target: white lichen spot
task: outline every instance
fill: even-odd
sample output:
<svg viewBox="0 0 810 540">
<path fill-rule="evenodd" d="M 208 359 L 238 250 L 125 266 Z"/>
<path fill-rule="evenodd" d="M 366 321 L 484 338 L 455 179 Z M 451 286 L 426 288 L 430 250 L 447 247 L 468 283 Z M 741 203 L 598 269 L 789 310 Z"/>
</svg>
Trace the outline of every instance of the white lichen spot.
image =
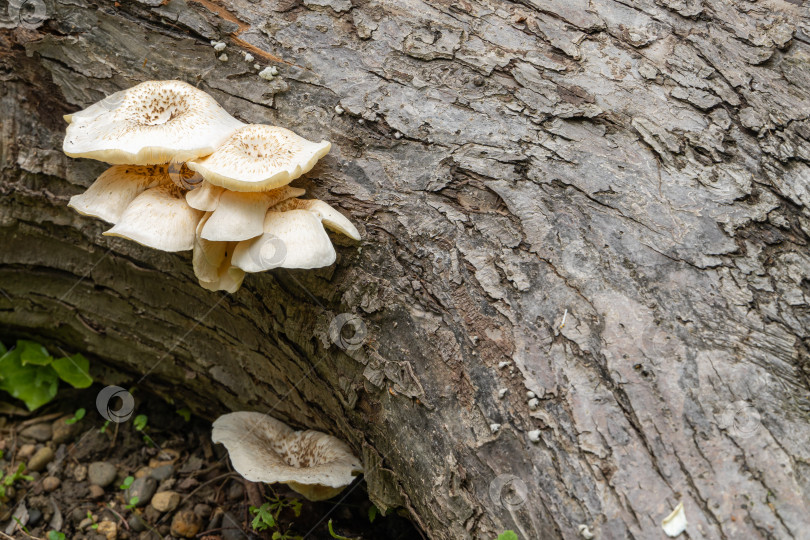
<svg viewBox="0 0 810 540">
<path fill-rule="evenodd" d="M 224 50 L 226 48 L 226 44 L 223 42 L 215 42 L 211 44 L 213 45 L 213 47 L 216 52 L 220 52 Z"/>
<path fill-rule="evenodd" d="M 274 66 L 270 66 L 270 71 L 273 76 L 277 76 L 279 72 L 278 73 L 278 69 Z"/>
<path fill-rule="evenodd" d="M 508 389 L 507 388 L 503 388 L 499 390 L 498 394 L 499 398 L 503 398 L 506 394 L 508 391 Z"/>
<path fill-rule="evenodd" d="M 528 436 L 529 440 L 533 443 L 535 443 L 539 442 L 540 438 L 541 431 L 539 430 L 533 430 L 528 432 Z"/>
<path fill-rule="evenodd" d="M 402 138 L 402 134 L 398 131 L 394 133 L 395 140 L 396 139 L 400 139 Z"/>
<path fill-rule="evenodd" d="M 588 526 L 584 524 L 579 524 L 578 529 L 580 536 L 586 540 L 590 540 L 594 538 L 594 535 L 590 530 Z"/>
<path fill-rule="evenodd" d="M 363 125 L 365 122 L 366 121 L 362 118 L 359 118 L 358 120 L 358 124 Z"/>
<path fill-rule="evenodd" d="M 254 59 L 254 57 L 253 55 L 249 53 L 245 53 L 244 60 L 249 63 L 250 61 L 251 63 Z"/>
<path fill-rule="evenodd" d="M 223 62 L 224 62 L 228 61 L 228 57 L 227 54 L 222 53 L 224 54 L 220 55 L 218 59 Z"/>
<path fill-rule="evenodd" d="M 494 434 L 498 432 L 501 428 L 501 424 L 495 423 L 489 425 L 492 434 Z"/>
<path fill-rule="evenodd" d="M 274 78 L 270 67 L 267 67 L 260 71 L 258 75 L 262 78 L 266 80 L 270 81 Z"/>
<path fill-rule="evenodd" d="M 537 398 L 533 398 L 528 401 L 528 403 L 529 409 L 533 411 L 538 409 L 539 405 L 539 401 Z"/>
<path fill-rule="evenodd" d="M 257 63 L 253 65 L 254 69 L 259 70 L 261 69 L 261 65 Z"/>
</svg>

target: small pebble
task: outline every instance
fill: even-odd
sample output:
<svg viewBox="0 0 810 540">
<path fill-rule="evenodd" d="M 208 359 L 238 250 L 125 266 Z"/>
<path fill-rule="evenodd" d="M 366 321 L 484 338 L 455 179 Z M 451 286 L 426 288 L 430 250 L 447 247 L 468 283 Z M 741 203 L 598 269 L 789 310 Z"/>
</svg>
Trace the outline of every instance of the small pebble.
<svg viewBox="0 0 810 540">
<path fill-rule="evenodd" d="M 398 131 L 394 133 L 395 140 L 396 139 L 400 139 L 402 138 L 402 134 Z"/>
<path fill-rule="evenodd" d="M 146 525 L 141 517 L 134 513 L 127 521 L 132 531 L 136 532 L 140 532 L 146 530 Z"/>
<path fill-rule="evenodd" d="M 51 476 L 43 478 L 42 483 L 43 489 L 47 492 L 51 492 L 55 490 L 59 487 L 61 482 L 59 478 Z"/>
<path fill-rule="evenodd" d="M 142 467 L 137 470 L 133 476 L 137 479 L 149 476 L 151 476 L 152 468 L 150 467 Z"/>
<path fill-rule="evenodd" d="M 27 460 L 34 454 L 36 450 L 36 446 L 33 444 L 25 444 L 21 445 L 17 453 L 17 458 L 20 460 Z"/>
<path fill-rule="evenodd" d="M 228 490 L 227 496 L 229 500 L 237 500 L 242 498 L 244 494 L 244 485 L 240 482 L 232 482 Z"/>
<path fill-rule="evenodd" d="M 88 527 L 93 524 L 93 520 L 88 517 L 84 517 L 80 522 L 78 526 L 79 529 L 84 529 Z"/>
<path fill-rule="evenodd" d="M 503 368 L 509 366 L 510 364 L 510 362 L 506 361 L 501 361 L 503 362 L 499 362 L 498 366 L 499 368 Z"/>
<path fill-rule="evenodd" d="M 69 442 L 73 437 L 76 431 L 77 424 L 67 424 L 66 421 L 72 416 L 66 416 L 55 421 L 54 421 L 51 427 L 53 435 L 52 440 L 55 445 Z"/>
<path fill-rule="evenodd" d="M 195 488 L 199 485 L 199 481 L 194 478 L 185 478 L 178 484 L 177 489 L 184 491 L 189 491 Z"/>
<path fill-rule="evenodd" d="M 227 54 L 224 53 L 218 57 L 218 60 L 223 62 L 227 62 L 228 61 L 228 57 Z"/>
<path fill-rule="evenodd" d="M 173 491 L 164 491 L 155 494 L 152 498 L 150 504 L 157 510 L 161 512 L 170 512 L 176 509 L 180 502 L 181 498 L 179 494 Z"/>
<path fill-rule="evenodd" d="M 489 428 L 490 426 L 491 433 L 495 434 L 496 433 L 501 429 L 501 424 L 495 423 L 492 424 L 490 424 Z"/>
<path fill-rule="evenodd" d="M 187 510 L 182 510 L 177 512 L 172 520 L 170 531 L 172 535 L 184 538 L 192 538 L 199 532 L 202 525 L 202 521 L 194 512 Z"/>
<path fill-rule="evenodd" d="M 211 507 L 206 504 L 199 503 L 195 505 L 193 509 L 194 513 L 198 515 L 202 519 L 207 519 L 211 516 L 212 512 Z"/>
<path fill-rule="evenodd" d="M 39 509 L 35 508 L 31 508 L 28 512 L 28 516 L 29 516 L 27 525 L 30 527 L 35 527 L 39 523 L 42 518 L 42 513 Z"/>
<path fill-rule="evenodd" d="M 94 499 L 98 499 L 104 496 L 104 488 L 94 484 L 89 486 L 89 498 Z"/>
<path fill-rule="evenodd" d="M 539 401 L 537 398 L 533 398 L 528 401 L 528 405 L 530 409 L 531 410 L 533 411 L 539 408 Z"/>
<path fill-rule="evenodd" d="M 345 111 L 340 105 L 336 105 L 334 109 L 336 113 L 336 114 L 340 115 L 344 113 Z"/>
<path fill-rule="evenodd" d="M 107 462 L 94 462 L 89 465 L 87 472 L 87 475 L 90 483 L 105 488 L 114 482 L 117 474 L 117 469 L 115 465 Z"/>
<path fill-rule="evenodd" d="M 87 477 L 88 469 L 85 465 L 80 464 L 74 467 L 73 474 L 73 478 L 78 482 L 84 481 Z"/>
<path fill-rule="evenodd" d="M 48 447 L 43 447 L 38 450 L 31 458 L 28 464 L 28 471 L 40 471 L 44 469 L 47 464 L 51 462 L 54 456 L 53 450 Z"/>
<path fill-rule="evenodd" d="M 509 390 L 505 388 L 503 388 L 498 391 L 499 398 L 503 398 L 506 394 L 508 391 Z"/>
<path fill-rule="evenodd" d="M 223 42 L 217 42 L 213 44 L 213 47 L 216 52 L 221 52 L 226 48 L 226 44 Z"/>
<path fill-rule="evenodd" d="M 531 442 L 535 443 L 539 442 L 540 438 L 541 431 L 539 430 L 533 430 L 528 432 L 528 437 Z"/>
<path fill-rule="evenodd" d="M 137 507 L 145 506 L 149 503 L 157 487 L 157 483 L 152 477 L 142 477 L 135 480 L 132 484 L 126 491 L 125 499 L 128 501 L 135 497 L 139 498 L 136 504 Z"/>
<path fill-rule="evenodd" d="M 114 540 L 117 538 L 118 532 L 116 523 L 109 521 L 100 522 L 96 532 L 104 536 L 108 540 Z"/>
<path fill-rule="evenodd" d="M 33 439 L 39 442 L 45 442 L 51 439 L 52 435 L 52 430 L 50 425 L 45 423 L 31 425 L 27 427 L 20 432 L 20 436 L 26 438 Z"/>
<path fill-rule="evenodd" d="M 531 399 L 536 397 L 536 394 L 532 391 L 527 391 L 526 396 L 527 394 L 527 398 Z"/>
<path fill-rule="evenodd" d="M 150 476 L 155 479 L 159 481 L 165 480 L 169 478 L 173 475 L 174 471 L 174 467 L 169 464 L 158 467 L 151 471 Z"/>
</svg>

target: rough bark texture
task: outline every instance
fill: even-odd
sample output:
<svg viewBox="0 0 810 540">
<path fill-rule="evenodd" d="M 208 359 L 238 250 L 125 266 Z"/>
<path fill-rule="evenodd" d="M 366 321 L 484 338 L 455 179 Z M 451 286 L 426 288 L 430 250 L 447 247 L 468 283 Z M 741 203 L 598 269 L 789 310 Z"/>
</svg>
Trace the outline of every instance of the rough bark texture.
<svg viewBox="0 0 810 540">
<path fill-rule="evenodd" d="M 397 0 L 120 1 L 45 0 L 46 20 L 34 29 L 7 20 L 0 36 L 2 202 L 0 206 L 0 319 L 4 335 L 35 333 L 71 350 L 80 350 L 146 386 L 186 400 L 205 416 L 236 408 L 266 411 L 293 424 L 328 431 L 346 440 L 364 458 L 369 495 L 381 508 L 404 506 L 431 538 L 490 538 L 507 528 L 526 538 L 576 538 L 583 524 L 599 538 L 658 538 L 661 521 L 679 501 L 685 502 L 689 538 L 809 538 L 807 510 L 810 499 L 810 309 L 810 14 L 806 2 L 722 0 L 520 0 Z M 206 292 L 193 279 L 189 254 L 163 254 L 120 239 L 101 237 L 106 225 L 65 208 L 69 196 L 85 189 L 106 166 L 61 155 L 65 114 L 142 80 L 171 78 L 199 84 L 242 121 L 283 125 L 311 138 L 333 140 L 333 151 L 299 184 L 351 215 L 365 237 L 360 246 L 342 241 L 336 266 L 320 271 L 277 271 L 251 276 L 234 296 Z M 355 313 L 368 331 L 361 346 L 338 347 L 328 330 L 340 313 Z M 257 76 L 253 63 L 278 66 L 281 75 L 270 83 Z M 218 60 L 211 39 L 227 41 L 227 61 Z"/>
</svg>

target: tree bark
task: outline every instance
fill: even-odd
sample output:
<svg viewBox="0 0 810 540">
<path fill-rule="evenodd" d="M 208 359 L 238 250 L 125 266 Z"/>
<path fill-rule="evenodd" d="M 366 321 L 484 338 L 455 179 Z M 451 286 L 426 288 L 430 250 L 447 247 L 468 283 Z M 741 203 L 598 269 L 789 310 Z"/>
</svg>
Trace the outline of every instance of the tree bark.
<svg viewBox="0 0 810 540">
<path fill-rule="evenodd" d="M 364 460 L 369 496 L 382 509 L 405 507 L 430 538 L 491 538 L 510 528 L 522 538 L 659 538 L 662 519 L 683 500 L 690 538 L 807 538 L 810 491 L 810 308 L 810 9 L 798 1 L 642 0 L 631 5 L 611 0 L 434 1 L 299 0 L 140 0 L 136 2 L 45 0 L 43 16 L 7 17 L 0 32 L 0 167 L 0 321 L 3 337 L 34 334 L 69 351 L 87 352 L 97 377 L 109 383 L 127 380 L 185 401 L 198 413 L 212 418 L 226 410 L 258 410 L 300 427 L 325 430 L 347 441 Z M 108 225 L 67 209 L 68 198 L 89 186 L 105 165 L 62 155 L 63 115 L 144 80 L 178 78 L 197 85 L 243 122 L 279 124 L 313 140 L 331 139 L 334 149 L 299 185 L 348 214 L 364 235 L 360 245 L 334 237 L 339 253 L 336 265 L 317 271 L 274 271 L 248 276 L 238 294 L 211 293 L 197 286 L 189 254 L 162 253 L 100 234 Z M 259 78 L 253 63 L 280 69 L 273 82 Z M 225 41 L 227 61 L 220 61 L 209 40 Z"/>
</svg>

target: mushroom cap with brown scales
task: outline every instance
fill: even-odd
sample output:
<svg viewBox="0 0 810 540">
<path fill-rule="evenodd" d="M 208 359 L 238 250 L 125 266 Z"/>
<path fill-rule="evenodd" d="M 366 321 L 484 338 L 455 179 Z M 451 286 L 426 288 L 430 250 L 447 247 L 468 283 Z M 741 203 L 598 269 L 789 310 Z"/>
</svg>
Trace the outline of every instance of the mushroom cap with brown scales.
<svg viewBox="0 0 810 540">
<path fill-rule="evenodd" d="M 72 196 L 67 205 L 81 214 L 98 218 L 113 224 L 117 223 L 126 209 L 133 200 L 145 190 L 162 185 L 170 184 L 171 180 L 167 174 L 165 166 L 151 166 L 117 165 L 108 169 L 98 177 L 92 185 L 83 193 Z"/>
<path fill-rule="evenodd" d="M 208 219 L 200 234 L 202 238 L 212 241 L 236 241 L 247 240 L 264 234 L 263 227 L 266 215 L 269 208 L 289 198 L 303 195 L 306 190 L 285 186 L 273 190 L 262 192 L 238 192 L 225 190 L 218 199 L 217 205 Z"/>
<path fill-rule="evenodd" d="M 128 239 L 148 247 L 169 252 L 191 250 L 194 244 L 196 228 L 204 213 L 189 206 L 186 201 L 184 190 L 173 184 L 165 184 L 145 190 L 129 204 L 114 227 L 102 234 L 109 236 L 116 236 Z"/>
<path fill-rule="evenodd" d="M 62 150 L 69 156 L 90 158 L 114 164 L 126 164 L 147 165 L 186 161 L 210 154 L 237 129 L 245 125 L 231 116 L 208 94 L 183 81 L 148 81 L 116 93 L 81 111 L 65 116 L 68 126 Z"/>
<path fill-rule="evenodd" d="M 331 145 L 327 140 L 316 143 L 303 138 L 284 128 L 266 125 L 248 125 L 237 130 L 218 148 L 209 156 L 188 162 L 188 167 L 199 173 L 210 183 L 235 191 L 264 191 L 284 186 L 312 169 L 317 161 L 329 152 Z"/>
<path fill-rule="evenodd" d="M 220 417 L 213 423 L 212 442 L 225 444 L 233 466 L 243 477 L 252 482 L 285 483 L 308 499 L 315 501 L 328 499 L 336 495 L 352 482 L 355 476 L 363 471 L 361 461 L 354 456 L 348 445 L 333 436 L 313 430 L 295 431 L 284 423 L 265 414 L 254 412 L 234 412 Z"/>
</svg>

